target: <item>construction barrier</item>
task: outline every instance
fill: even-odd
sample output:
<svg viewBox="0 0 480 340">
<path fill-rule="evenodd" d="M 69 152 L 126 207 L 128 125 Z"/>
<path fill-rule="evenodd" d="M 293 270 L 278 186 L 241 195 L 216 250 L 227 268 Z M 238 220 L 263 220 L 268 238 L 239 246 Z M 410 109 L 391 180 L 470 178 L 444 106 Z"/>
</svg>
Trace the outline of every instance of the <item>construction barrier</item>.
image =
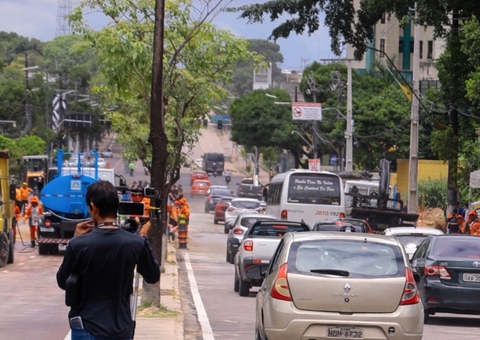
<svg viewBox="0 0 480 340">
<path fill-rule="evenodd" d="M 187 240 L 188 234 L 187 223 L 185 218 L 183 215 L 179 215 L 178 222 L 178 235 L 179 249 L 186 249 L 187 247 Z"/>
</svg>

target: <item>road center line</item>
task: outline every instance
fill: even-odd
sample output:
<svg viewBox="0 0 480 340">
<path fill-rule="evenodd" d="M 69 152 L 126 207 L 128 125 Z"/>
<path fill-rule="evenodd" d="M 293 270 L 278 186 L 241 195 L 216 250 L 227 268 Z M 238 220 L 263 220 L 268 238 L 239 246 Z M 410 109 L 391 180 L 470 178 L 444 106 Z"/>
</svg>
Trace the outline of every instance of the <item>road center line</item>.
<svg viewBox="0 0 480 340">
<path fill-rule="evenodd" d="M 192 295 L 193 299 L 197 312 L 199 322 L 202 329 L 202 335 L 204 340 L 215 340 L 211 326 L 205 309 L 200 295 L 196 281 L 191 263 L 189 258 L 189 254 L 185 252 L 184 254 L 185 262 L 186 267 Z"/>
</svg>

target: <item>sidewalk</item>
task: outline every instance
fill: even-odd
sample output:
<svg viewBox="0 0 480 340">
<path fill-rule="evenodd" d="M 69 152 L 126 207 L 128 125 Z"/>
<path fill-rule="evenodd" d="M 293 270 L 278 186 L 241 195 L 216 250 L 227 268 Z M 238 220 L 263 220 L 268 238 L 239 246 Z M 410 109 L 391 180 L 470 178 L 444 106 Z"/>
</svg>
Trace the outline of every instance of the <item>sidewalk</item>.
<svg viewBox="0 0 480 340">
<path fill-rule="evenodd" d="M 178 265 L 176 259 L 176 250 L 177 242 L 167 242 L 167 258 L 164 265 L 165 271 L 161 273 L 160 288 L 160 301 L 162 308 L 166 308 L 165 316 L 151 316 L 153 317 L 142 316 L 141 310 L 137 315 L 136 330 L 134 340 L 156 340 L 161 339 L 180 340 L 184 340 L 183 317 L 180 299 L 180 293 L 178 283 L 179 274 L 178 273 Z M 138 305 L 141 306 L 142 302 L 139 296 Z"/>
<path fill-rule="evenodd" d="M 240 176 L 251 177 L 251 174 L 248 173 L 245 168 L 246 164 L 245 158 L 240 155 L 241 150 L 241 146 L 238 145 L 230 140 L 228 131 L 224 130 L 218 130 L 215 125 L 210 125 L 205 129 L 203 131 L 204 136 L 208 135 L 207 139 L 208 138 L 217 138 L 218 142 L 223 148 L 223 152 L 226 156 L 230 156 L 230 161 L 225 163 L 225 169 L 230 170 L 232 174 L 236 174 Z M 260 167 L 258 177 L 260 184 L 266 184 L 270 182 L 269 177 L 268 171 Z"/>
</svg>

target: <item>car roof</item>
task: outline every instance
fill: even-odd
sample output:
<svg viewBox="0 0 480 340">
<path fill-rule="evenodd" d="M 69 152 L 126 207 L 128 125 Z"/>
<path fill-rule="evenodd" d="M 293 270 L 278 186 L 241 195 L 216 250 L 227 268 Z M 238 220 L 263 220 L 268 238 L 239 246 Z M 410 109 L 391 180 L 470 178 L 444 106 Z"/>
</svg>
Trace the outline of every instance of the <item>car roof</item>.
<svg viewBox="0 0 480 340">
<path fill-rule="evenodd" d="M 419 233 L 433 235 L 440 235 L 444 234 L 442 231 L 434 228 L 428 227 L 395 227 L 393 228 L 389 228 L 385 229 L 384 233 L 388 235 L 409 235 Z"/>
<path fill-rule="evenodd" d="M 244 213 L 240 213 L 238 216 L 239 219 L 257 217 L 266 218 L 274 220 L 278 219 L 277 218 L 277 217 L 270 215 L 262 214 L 258 213 L 246 212 Z"/>
<path fill-rule="evenodd" d="M 377 234 L 359 233 L 352 233 L 332 232 L 316 231 L 312 231 L 307 233 L 296 233 L 288 236 L 293 238 L 295 242 L 303 241 L 320 240 L 340 240 L 347 239 L 357 241 L 363 241 L 367 243 L 370 240 L 375 242 L 379 242 L 391 245 L 400 246 L 399 240 L 392 236 L 381 235 Z"/>
<path fill-rule="evenodd" d="M 234 200 L 235 202 L 239 201 L 254 202 L 259 202 L 259 200 L 258 199 L 248 198 L 235 198 L 231 201 L 233 202 Z"/>
</svg>

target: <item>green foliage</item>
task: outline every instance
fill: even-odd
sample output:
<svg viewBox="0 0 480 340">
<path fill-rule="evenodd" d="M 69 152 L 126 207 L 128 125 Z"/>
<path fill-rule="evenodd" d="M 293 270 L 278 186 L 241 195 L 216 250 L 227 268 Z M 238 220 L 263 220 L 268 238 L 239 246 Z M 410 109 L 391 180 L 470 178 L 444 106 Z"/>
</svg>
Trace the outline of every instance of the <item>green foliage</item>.
<svg viewBox="0 0 480 340">
<path fill-rule="evenodd" d="M 438 207 L 445 210 L 446 209 L 447 195 L 447 180 L 443 179 L 439 180 L 428 179 L 419 181 L 418 186 L 418 202 L 419 206 L 425 208 L 429 207 L 433 208 Z"/>
<path fill-rule="evenodd" d="M 464 146 L 463 151 L 459 158 L 460 163 L 459 166 L 459 175 L 458 179 L 459 189 L 459 194 L 462 202 L 466 202 L 469 197 L 469 191 L 470 175 L 471 173 L 480 169 L 480 148 L 478 147 L 479 141 L 475 140 L 468 143 Z M 480 189 L 472 189 L 472 201 L 476 201 L 480 200 Z"/>
<path fill-rule="evenodd" d="M 22 155 L 41 155 L 45 154 L 46 143 L 43 139 L 38 136 L 33 135 L 29 135 L 20 138 L 15 142 L 19 150 L 21 150 Z"/>
<path fill-rule="evenodd" d="M 280 155 L 282 151 L 280 148 L 276 147 L 265 147 L 261 149 L 262 155 L 263 164 L 268 168 L 269 168 L 277 163 L 279 155 Z"/>
</svg>

